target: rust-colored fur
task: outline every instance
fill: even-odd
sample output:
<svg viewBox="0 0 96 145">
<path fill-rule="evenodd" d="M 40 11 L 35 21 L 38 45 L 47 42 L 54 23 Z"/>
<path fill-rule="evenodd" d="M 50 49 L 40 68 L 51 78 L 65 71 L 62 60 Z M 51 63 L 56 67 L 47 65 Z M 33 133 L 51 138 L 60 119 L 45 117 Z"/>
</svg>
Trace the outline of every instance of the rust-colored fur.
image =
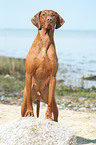
<svg viewBox="0 0 96 145">
<path fill-rule="evenodd" d="M 38 33 L 30 49 L 26 59 L 26 76 L 25 81 L 26 79 L 26 85 L 24 89 L 23 98 L 23 102 L 21 111 L 21 115 L 24 116 L 34 116 L 32 103 L 36 100 L 37 100 L 37 117 L 39 117 L 39 112 L 40 100 L 43 100 L 48 106 L 46 113 L 46 118 L 52 119 L 52 114 L 53 112 L 54 120 L 54 121 L 58 121 L 58 109 L 55 100 L 55 91 L 56 79 L 56 75 L 58 68 L 58 61 L 56 53 L 53 35 L 54 35 L 54 28 L 58 29 L 60 27 L 63 25 L 64 21 L 60 15 L 58 13 L 51 10 L 45 10 L 38 13 L 32 18 L 32 22 L 38 29 Z"/>
</svg>

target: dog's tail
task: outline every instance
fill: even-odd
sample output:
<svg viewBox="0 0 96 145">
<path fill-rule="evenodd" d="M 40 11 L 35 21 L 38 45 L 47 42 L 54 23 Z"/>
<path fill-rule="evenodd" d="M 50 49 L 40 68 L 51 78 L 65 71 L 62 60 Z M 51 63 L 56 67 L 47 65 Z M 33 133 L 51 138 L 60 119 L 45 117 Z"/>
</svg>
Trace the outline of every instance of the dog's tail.
<svg viewBox="0 0 96 145">
<path fill-rule="evenodd" d="M 37 119 L 39 117 L 39 113 L 40 107 L 40 100 L 37 100 Z"/>
</svg>

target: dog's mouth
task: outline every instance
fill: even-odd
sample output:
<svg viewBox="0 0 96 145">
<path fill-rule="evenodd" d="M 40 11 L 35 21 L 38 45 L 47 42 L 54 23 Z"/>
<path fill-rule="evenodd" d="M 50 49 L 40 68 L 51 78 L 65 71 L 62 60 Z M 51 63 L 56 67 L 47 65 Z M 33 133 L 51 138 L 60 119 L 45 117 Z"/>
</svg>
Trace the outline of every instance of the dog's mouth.
<svg viewBox="0 0 96 145">
<path fill-rule="evenodd" d="M 47 23 L 46 25 L 46 29 L 49 30 L 53 29 L 52 28 L 52 23 Z"/>
</svg>

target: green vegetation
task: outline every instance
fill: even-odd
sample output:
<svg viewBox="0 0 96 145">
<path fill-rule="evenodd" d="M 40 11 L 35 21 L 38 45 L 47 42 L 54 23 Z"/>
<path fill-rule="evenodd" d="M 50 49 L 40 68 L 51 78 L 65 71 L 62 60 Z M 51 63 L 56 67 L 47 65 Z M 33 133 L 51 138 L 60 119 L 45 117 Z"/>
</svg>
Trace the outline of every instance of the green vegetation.
<svg viewBox="0 0 96 145">
<path fill-rule="evenodd" d="M 25 73 L 25 59 L 19 59 L 11 58 L 0 56 L 0 74 L 14 74 L 14 75 L 19 73 L 20 74 L 24 75 Z"/>
<path fill-rule="evenodd" d="M 78 88 L 72 88 L 71 86 L 67 87 L 69 86 L 57 86 L 56 88 L 56 92 L 58 96 L 70 95 L 74 96 L 78 96 L 81 97 L 79 96 L 85 97 L 91 100 L 92 99 L 96 99 L 95 96 L 96 98 L 96 88 L 94 88 L 94 87 L 90 89 Z"/>
<path fill-rule="evenodd" d="M 22 79 L 18 79 L 20 78 L 16 77 L 16 74 L 15 77 L 12 75 L 0 75 L 0 91 L 4 90 L 5 91 L 11 92 L 19 90 L 22 90 L 24 87 L 24 82 L 26 82 Z"/>
</svg>

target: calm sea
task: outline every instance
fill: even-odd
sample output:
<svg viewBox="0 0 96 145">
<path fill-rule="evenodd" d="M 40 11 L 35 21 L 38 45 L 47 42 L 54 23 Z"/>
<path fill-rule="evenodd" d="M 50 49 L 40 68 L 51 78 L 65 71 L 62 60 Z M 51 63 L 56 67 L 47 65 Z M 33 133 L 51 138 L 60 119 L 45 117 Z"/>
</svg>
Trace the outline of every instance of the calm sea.
<svg viewBox="0 0 96 145">
<path fill-rule="evenodd" d="M 77 86 L 79 87 L 83 85 L 86 89 L 87 88 L 94 86 L 96 87 L 96 81 L 82 81 L 82 79 L 83 75 L 87 75 L 89 74 L 96 75 L 96 31 L 70 31 L 60 30 L 56 30 L 54 36 L 56 48 L 57 53 L 59 62 L 59 68 L 58 72 L 57 77 L 64 79 L 64 84 L 67 85 Z M 0 56 L 5 56 L 19 58 L 26 58 L 28 52 L 37 33 L 37 30 L 0 30 Z"/>
</svg>

